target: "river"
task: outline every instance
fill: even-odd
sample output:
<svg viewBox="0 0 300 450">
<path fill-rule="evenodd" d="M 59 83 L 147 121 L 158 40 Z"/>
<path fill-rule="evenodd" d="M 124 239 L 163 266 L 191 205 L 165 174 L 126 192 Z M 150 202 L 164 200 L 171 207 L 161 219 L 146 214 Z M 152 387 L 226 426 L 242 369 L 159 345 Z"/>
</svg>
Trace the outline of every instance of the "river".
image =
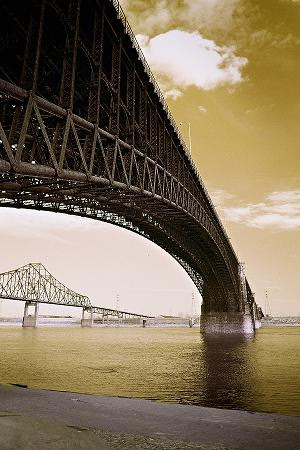
<svg viewBox="0 0 300 450">
<path fill-rule="evenodd" d="M 38 388 L 115 396 L 132 397 L 212 407 L 272 412 L 290 415 L 300 415 L 300 327 L 279 327 L 260 329 L 253 339 L 228 337 L 216 338 L 205 338 L 199 334 L 199 328 L 113 328 L 96 326 L 90 329 L 82 329 L 78 326 L 54 327 L 42 327 L 34 329 L 24 329 L 19 326 L 0 326 L 0 383 L 13 383 L 26 385 L 30 388 Z"/>
</svg>

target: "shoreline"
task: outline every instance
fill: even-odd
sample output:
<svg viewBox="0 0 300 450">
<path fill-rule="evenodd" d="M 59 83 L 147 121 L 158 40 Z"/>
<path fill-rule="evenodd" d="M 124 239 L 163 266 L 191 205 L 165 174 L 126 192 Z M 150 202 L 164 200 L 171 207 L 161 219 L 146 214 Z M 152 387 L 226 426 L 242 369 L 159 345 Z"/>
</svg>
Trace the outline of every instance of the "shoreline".
<svg viewBox="0 0 300 450">
<path fill-rule="evenodd" d="M 61 321 L 51 318 L 42 318 L 39 322 L 37 328 L 53 328 L 57 327 L 60 328 L 64 327 L 80 328 L 81 324 L 80 319 L 73 318 L 67 319 L 62 318 Z M 282 320 L 283 318 L 276 318 L 268 320 L 262 321 L 260 329 L 273 328 L 294 327 L 300 327 L 300 320 Z M 192 327 L 189 327 L 188 323 L 150 323 L 145 326 L 150 329 L 159 328 L 163 329 L 170 328 L 191 328 L 193 329 L 200 328 L 200 323 L 194 323 Z M 100 321 L 95 321 L 92 328 L 100 328 L 104 329 L 109 328 L 141 328 L 141 324 L 122 323 L 113 322 L 104 324 Z M 18 318 L 0 318 L 0 327 L 22 328 L 22 319 Z"/>
<path fill-rule="evenodd" d="M 14 386 L 0 385 L 0 448 L 4 450 L 9 449 L 50 449 L 66 448 L 99 449 L 103 448 L 172 449 L 198 448 L 207 449 L 239 449 L 290 450 L 298 446 L 300 439 L 300 416 L 287 416 L 276 414 L 212 408 L 188 405 L 184 405 L 121 397 L 107 397 L 95 395 L 22 388 Z M 65 442 L 64 446 L 56 446 L 55 442 Z M 9 442 L 10 447 L 5 446 L 5 442 Z M 24 442 L 28 442 L 28 446 L 24 446 Z"/>
</svg>

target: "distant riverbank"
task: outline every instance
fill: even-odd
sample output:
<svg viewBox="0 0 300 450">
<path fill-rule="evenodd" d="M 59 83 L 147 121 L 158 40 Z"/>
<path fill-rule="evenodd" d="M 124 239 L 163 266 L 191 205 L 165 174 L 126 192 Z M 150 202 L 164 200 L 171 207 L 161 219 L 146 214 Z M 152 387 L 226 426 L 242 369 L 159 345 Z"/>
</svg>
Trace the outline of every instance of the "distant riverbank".
<svg viewBox="0 0 300 450">
<path fill-rule="evenodd" d="M 81 319 L 79 318 L 68 316 L 40 316 L 38 320 L 38 326 L 80 326 Z M 189 327 L 189 319 L 185 318 L 157 317 L 153 319 L 147 319 L 146 324 L 147 327 L 163 327 L 161 328 L 170 327 Z M 272 327 L 300 326 L 300 317 L 264 317 L 261 322 L 263 328 Z M 101 320 L 96 318 L 93 325 L 100 327 L 114 327 L 118 326 L 125 327 L 140 327 L 141 325 L 140 321 L 128 321 L 124 320 L 118 321 L 117 320 L 105 321 L 104 325 Z M 0 325 L 22 325 L 22 318 L 0 317 Z M 200 326 L 200 319 L 194 319 L 193 326 L 195 328 Z"/>
<path fill-rule="evenodd" d="M 266 317 L 262 319 L 262 327 L 285 326 L 300 326 L 300 317 Z"/>
<path fill-rule="evenodd" d="M 157 328 L 174 328 L 189 327 L 191 319 L 178 317 L 159 316 L 151 319 L 146 319 L 146 328 Z M 38 327 L 54 327 L 67 326 L 65 327 L 74 326 L 80 326 L 81 318 L 68 316 L 44 316 L 38 316 Z M 102 318 L 95 317 L 94 322 L 94 327 L 103 327 L 101 328 L 111 327 L 138 328 L 142 326 L 142 321 L 140 318 L 126 319 L 119 319 L 121 320 L 113 319 L 107 320 L 106 318 L 103 324 Z M 22 318 L 0 317 L 0 325 L 13 326 L 22 326 Z M 194 328 L 199 327 L 199 318 L 194 318 L 192 323 Z"/>
</svg>

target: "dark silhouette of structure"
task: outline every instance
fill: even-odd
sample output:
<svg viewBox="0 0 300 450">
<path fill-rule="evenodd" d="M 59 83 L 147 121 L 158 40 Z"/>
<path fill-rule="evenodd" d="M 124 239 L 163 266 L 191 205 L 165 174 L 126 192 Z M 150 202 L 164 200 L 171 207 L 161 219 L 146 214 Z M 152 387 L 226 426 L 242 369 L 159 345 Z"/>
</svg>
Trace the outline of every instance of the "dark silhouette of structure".
<svg viewBox="0 0 300 450">
<path fill-rule="evenodd" d="M 18 208 L 42 209 L 94 218 L 116 224 L 138 233 L 153 241 L 177 259 L 188 273 L 203 296 L 202 315 L 202 330 L 206 332 L 227 331 L 251 332 L 259 316 L 252 292 L 224 229 L 163 97 L 117 0 L 47 0 L 19 2 L 15 0 L 3 0 L 0 7 L 1 32 L 0 59 L 0 205 Z"/>
</svg>

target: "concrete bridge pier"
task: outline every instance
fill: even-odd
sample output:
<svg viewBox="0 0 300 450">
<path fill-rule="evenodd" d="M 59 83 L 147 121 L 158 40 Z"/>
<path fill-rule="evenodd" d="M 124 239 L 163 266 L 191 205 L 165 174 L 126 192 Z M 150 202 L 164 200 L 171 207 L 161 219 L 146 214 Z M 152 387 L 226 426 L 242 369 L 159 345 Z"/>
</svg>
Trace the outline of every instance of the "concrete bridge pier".
<svg viewBox="0 0 300 450">
<path fill-rule="evenodd" d="M 94 320 L 93 319 L 93 309 L 89 307 L 83 307 L 82 313 L 81 326 L 82 327 L 92 327 L 93 325 Z M 88 317 L 85 317 L 86 312 L 88 315 Z"/>
<path fill-rule="evenodd" d="M 257 305 L 255 304 L 253 304 L 253 314 L 255 326 L 255 329 L 259 329 L 261 326 L 261 317 L 259 309 Z"/>
<path fill-rule="evenodd" d="M 22 327 L 36 327 L 37 325 L 38 319 L 38 315 L 39 303 L 37 302 L 26 301 L 25 303 L 24 310 L 24 314 L 23 318 Z M 32 315 L 29 314 L 29 307 L 32 306 L 34 307 L 34 314 Z"/>
<path fill-rule="evenodd" d="M 222 333 L 227 334 L 243 334 L 245 335 L 254 334 L 255 331 L 252 317 L 250 312 L 217 312 L 202 312 L 200 319 L 200 329 L 201 333 L 208 334 L 218 334 Z"/>
</svg>

